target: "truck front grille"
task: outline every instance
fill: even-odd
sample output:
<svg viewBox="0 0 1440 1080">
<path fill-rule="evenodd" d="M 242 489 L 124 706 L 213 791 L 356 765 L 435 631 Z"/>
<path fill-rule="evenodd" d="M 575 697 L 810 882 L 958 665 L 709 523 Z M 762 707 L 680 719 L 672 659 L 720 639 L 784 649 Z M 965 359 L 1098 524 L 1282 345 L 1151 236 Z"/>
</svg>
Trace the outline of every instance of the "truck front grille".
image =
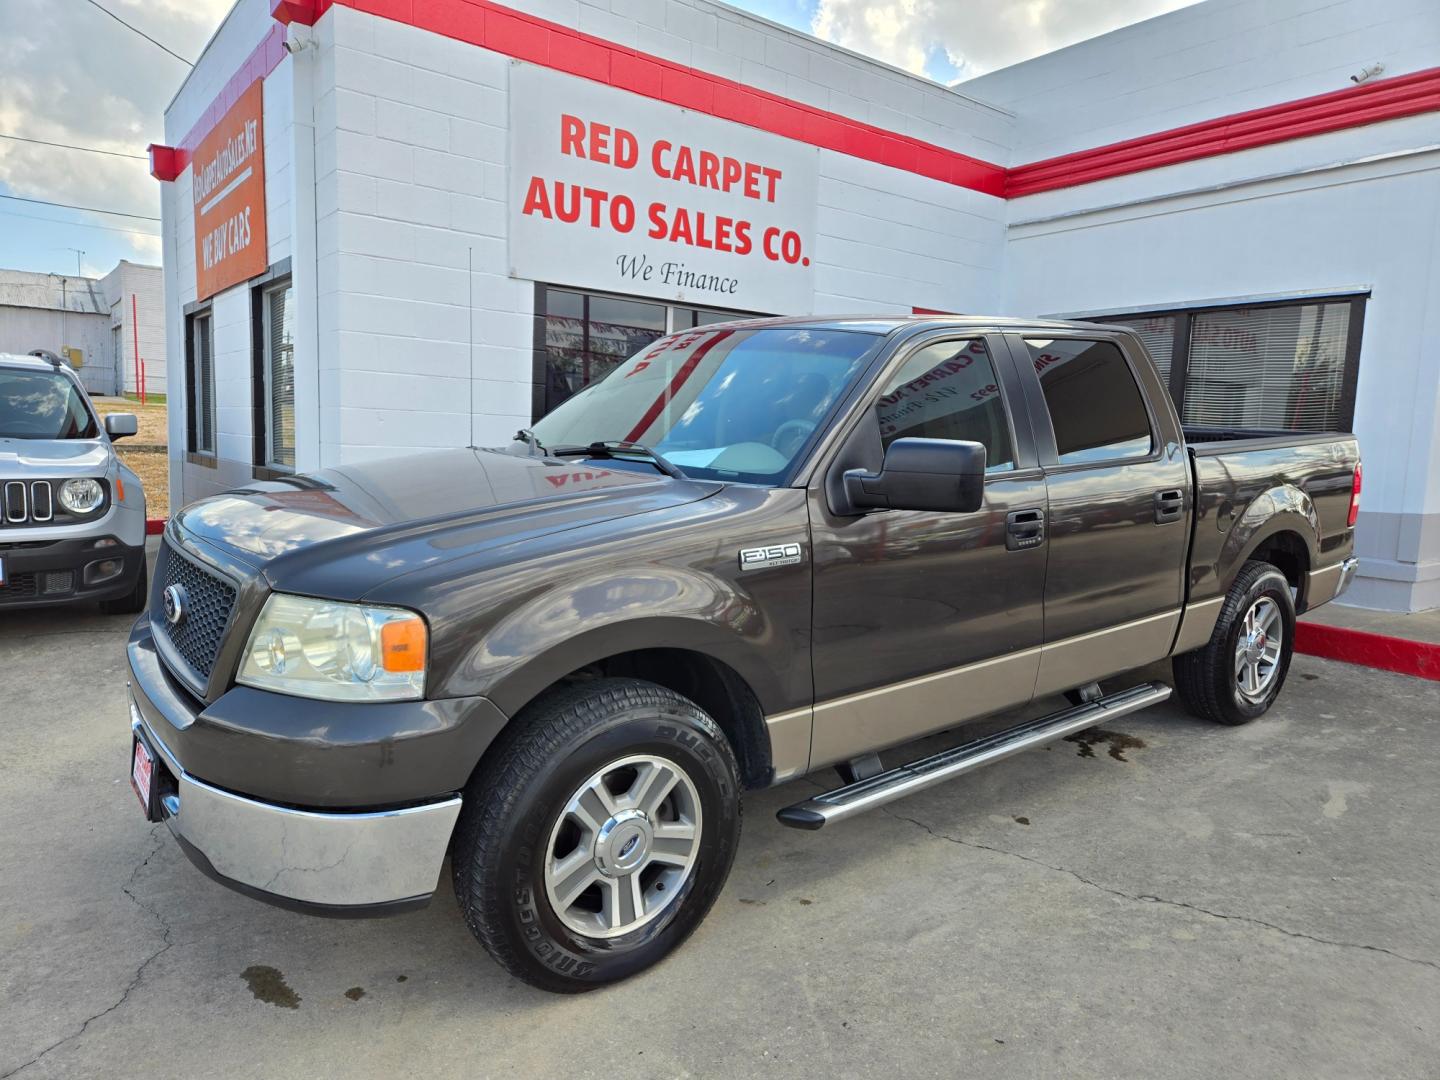
<svg viewBox="0 0 1440 1080">
<path fill-rule="evenodd" d="M 167 539 L 162 549 L 160 577 L 160 597 L 172 585 L 180 586 L 184 595 L 184 616 L 177 624 L 169 621 L 162 606 L 152 612 L 152 621 L 165 635 L 178 654 L 202 682 L 209 679 L 237 597 L 235 588 L 223 579 L 203 569 L 174 550 Z"/>
</svg>

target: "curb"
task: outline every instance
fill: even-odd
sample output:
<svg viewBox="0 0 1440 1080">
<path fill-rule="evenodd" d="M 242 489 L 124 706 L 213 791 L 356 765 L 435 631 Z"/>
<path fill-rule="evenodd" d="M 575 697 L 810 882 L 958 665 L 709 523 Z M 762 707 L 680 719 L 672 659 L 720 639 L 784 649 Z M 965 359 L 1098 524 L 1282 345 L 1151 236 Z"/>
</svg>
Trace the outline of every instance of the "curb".
<svg viewBox="0 0 1440 1080">
<path fill-rule="evenodd" d="M 1302 621 L 1296 623 L 1295 650 L 1302 653 L 1440 682 L 1440 645 L 1374 633 Z"/>
</svg>

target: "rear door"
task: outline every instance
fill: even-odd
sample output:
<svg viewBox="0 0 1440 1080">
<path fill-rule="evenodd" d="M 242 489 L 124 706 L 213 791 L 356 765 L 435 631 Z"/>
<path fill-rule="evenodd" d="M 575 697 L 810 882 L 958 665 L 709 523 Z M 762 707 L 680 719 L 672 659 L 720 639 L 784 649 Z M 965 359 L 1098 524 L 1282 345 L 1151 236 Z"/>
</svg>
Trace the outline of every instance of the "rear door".
<svg viewBox="0 0 1440 1080">
<path fill-rule="evenodd" d="M 1190 474 L 1173 409 L 1156 373 L 1126 335 L 1072 331 L 1050 331 L 1008 338 L 1026 389 L 1047 489 L 1049 558 L 1044 597 L 1045 643 L 1036 694 L 1063 691 L 1167 656 L 1179 618 L 1189 537 Z"/>
<path fill-rule="evenodd" d="M 1038 667 L 1045 565 L 1043 475 L 1038 467 L 1018 377 L 1002 337 L 951 331 L 932 334 L 901 347 L 863 406 L 858 424 L 848 435 L 846 451 L 870 438 L 868 468 L 878 468 L 879 447 L 905 436 L 980 441 L 988 448 L 984 507 L 970 514 L 891 510 L 850 517 L 833 516 L 822 481 L 811 486 L 810 505 L 814 565 L 813 666 L 816 687 L 811 767 L 843 760 L 1030 699 Z M 843 468 L 846 450 L 829 469 Z"/>
</svg>

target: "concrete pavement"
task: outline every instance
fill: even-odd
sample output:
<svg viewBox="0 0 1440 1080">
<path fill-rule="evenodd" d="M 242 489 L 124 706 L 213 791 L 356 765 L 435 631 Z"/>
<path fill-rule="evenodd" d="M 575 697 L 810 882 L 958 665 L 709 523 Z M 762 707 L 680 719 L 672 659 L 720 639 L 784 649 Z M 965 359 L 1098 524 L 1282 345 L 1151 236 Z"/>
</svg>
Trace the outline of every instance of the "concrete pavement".
<svg viewBox="0 0 1440 1080">
<path fill-rule="evenodd" d="M 466 932 L 447 885 L 424 912 L 385 921 L 333 922 L 269 908 L 211 884 L 187 863 L 163 827 L 144 824 L 126 778 L 128 738 L 122 646 L 129 620 L 73 611 L 0 615 L 0 1078 L 204 1076 L 247 1077 L 862 1077 L 1440 1077 L 1440 685 L 1297 655 L 1282 702 L 1266 719 L 1238 730 L 1204 724 L 1169 704 L 1123 720 L 1117 732 L 1035 751 L 816 835 L 779 828 L 773 812 L 811 787 L 807 781 L 747 798 L 745 836 L 730 884 L 697 935 L 660 968 L 616 988 L 572 999 L 541 994 L 503 975 Z"/>
</svg>

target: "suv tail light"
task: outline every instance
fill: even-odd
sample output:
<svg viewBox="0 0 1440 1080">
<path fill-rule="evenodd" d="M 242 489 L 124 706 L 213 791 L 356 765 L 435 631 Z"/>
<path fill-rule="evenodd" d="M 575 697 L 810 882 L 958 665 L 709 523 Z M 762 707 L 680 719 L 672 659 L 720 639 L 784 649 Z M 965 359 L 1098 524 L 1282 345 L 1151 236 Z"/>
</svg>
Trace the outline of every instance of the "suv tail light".
<svg viewBox="0 0 1440 1080">
<path fill-rule="evenodd" d="M 1348 516 L 1347 527 L 1354 527 L 1357 521 L 1360 505 L 1362 485 L 1362 467 L 1358 462 L 1353 472 L 1352 493 Z"/>
</svg>

